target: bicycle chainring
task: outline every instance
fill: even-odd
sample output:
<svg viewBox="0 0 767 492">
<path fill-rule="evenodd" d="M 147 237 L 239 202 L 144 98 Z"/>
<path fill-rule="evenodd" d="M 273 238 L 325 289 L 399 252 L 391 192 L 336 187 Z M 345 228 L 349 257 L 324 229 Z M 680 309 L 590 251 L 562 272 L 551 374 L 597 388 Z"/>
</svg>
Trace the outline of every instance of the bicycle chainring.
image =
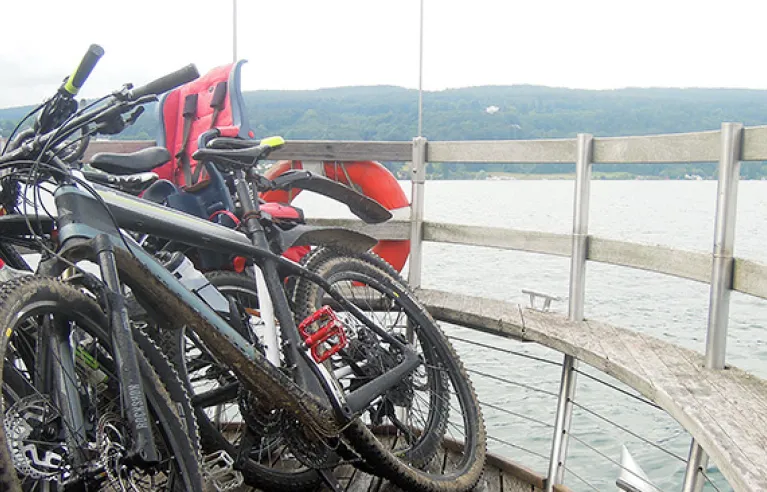
<svg viewBox="0 0 767 492">
<path fill-rule="evenodd" d="M 306 436 L 298 422 L 294 420 L 285 418 L 281 423 L 282 429 L 282 436 L 285 443 L 295 457 L 304 465 L 310 468 L 318 469 L 331 467 L 335 465 L 335 456 L 334 449 L 321 438 L 311 439 Z"/>
<path fill-rule="evenodd" d="M 265 438 L 278 438 L 281 434 L 281 413 L 276 410 L 264 408 L 264 406 L 259 404 L 257 397 L 240 385 L 238 396 L 238 403 L 240 412 L 249 428 L 256 435 Z"/>
</svg>

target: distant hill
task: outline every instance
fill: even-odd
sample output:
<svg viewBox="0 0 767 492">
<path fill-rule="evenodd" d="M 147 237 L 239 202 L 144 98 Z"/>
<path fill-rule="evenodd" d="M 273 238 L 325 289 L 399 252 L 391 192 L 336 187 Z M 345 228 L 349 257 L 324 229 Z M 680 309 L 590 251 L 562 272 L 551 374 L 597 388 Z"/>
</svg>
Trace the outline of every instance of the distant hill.
<svg viewBox="0 0 767 492">
<path fill-rule="evenodd" d="M 519 86 L 483 86 L 424 93 L 424 135 L 431 140 L 463 140 L 524 139 L 571 137 L 582 131 L 599 136 L 637 135 L 708 130 L 718 129 L 722 121 L 735 121 L 750 125 L 767 124 L 767 91 L 732 89 L 629 89 L 593 91 L 523 85 Z M 250 122 L 257 136 L 279 134 L 287 139 L 410 140 L 417 132 L 417 91 L 393 86 L 347 87 L 306 91 L 251 91 L 244 94 Z M 134 126 L 122 134 L 121 139 L 154 138 L 157 128 L 155 111 L 147 111 Z M 525 172 L 565 172 L 571 169 L 568 165 L 539 167 L 524 166 L 484 167 L 489 171 L 496 169 Z M 482 169 L 476 166 L 469 168 L 453 164 L 432 170 L 433 177 L 466 177 L 458 171 Z M 611 166 L 604 170 L 659 174 L 669 166 Z M 29 108 L 0 109 L 0 130 L 7 134 L 8 120 L 17 120 Z M 713 166 L 698 166 L 693 169 L 689 168 L 668 174 L 672 177 L 694 171 L 710 176 Z"/>
</svg>

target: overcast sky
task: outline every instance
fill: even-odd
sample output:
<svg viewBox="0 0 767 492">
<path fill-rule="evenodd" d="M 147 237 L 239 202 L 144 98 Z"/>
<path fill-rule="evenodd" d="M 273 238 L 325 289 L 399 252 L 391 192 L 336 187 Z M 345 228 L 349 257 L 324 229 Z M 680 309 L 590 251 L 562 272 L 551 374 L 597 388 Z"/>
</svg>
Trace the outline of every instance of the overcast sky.
<svg viewBox="0 0 767 492">
<path fill-rule="evenodd" d="M 489 84 L 532 84 L 591 89 L 658 86 L 669 87 L 739 87 L 767 89 L 767 35 L 765 31 L 767 4 L 764 0 L 425 0 L 424 88 L 430 90 Z M 141 84 L 192 61 L 203 71 L 232 60 L 231 0 L 68 0 L 2 1 L 3 26 L 0 53 L 0 107 L 39 103 L 72 70 L 90 43 L 102 44 L 106 52 L 83 92 L 84 96 L 98 96 L 128 81 Z M 310 89 L 333 86 L 390 84 L 417 88 L 418 78 L 419 0 L 238 0 L 238 56 L 250 60 L 243 73 L 244 89 Z"/>
</svg>

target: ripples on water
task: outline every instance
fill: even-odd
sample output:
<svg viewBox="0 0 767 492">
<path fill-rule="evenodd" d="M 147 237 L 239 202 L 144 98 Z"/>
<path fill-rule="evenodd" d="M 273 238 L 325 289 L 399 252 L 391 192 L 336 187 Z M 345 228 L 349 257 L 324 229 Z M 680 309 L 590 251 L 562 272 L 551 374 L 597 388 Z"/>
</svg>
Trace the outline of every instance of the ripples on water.
<svg viewBox="0 0 767 492">
<path fill-rule="evenodd" d="M 712 250 L 716 193 L 716 181 L 595 181 L 591 183 L 590 232 L 594 236 L 707 252 Z M 704 352 L 709 285 L 646 272 L 590 262 L 587 268 L 586 316 L 642 332 L 700 352 Z M 433 181 L 426 184 L 426 220 L 563 233 L 572 231 L 573 181 L 519 181 Z M 512 301 L 527 304 L 524 288 L 567 297 L 570 259 L 535 254 L 427 242 L 424 246 L 423 287 Z M 686 458 L 690 437 L 664 413 L 580 375 L 576 395 L 577 403 Z M 620 445 L 624 443 L 660 490 L 680 489 L 685 464 L 582 410 L 575 408 L 572 433 L 613 460 L 620 461 Z M 767 378 L 767 306 L 764 301 L 734 292 L 731 299 L 727 362 L 740 367 Z M 468 367 L 556 393 L 560 368 L 470 345 L 454 342 Z M 739 188 L 735 251 L 737 257 L 767 262 L 767 182 L 742 181 Z M 546 394 L 473 376 L 481 400 L 551 424 L 554 420 L 556 399 Z M 490 435 L 548 457 L 552 428 L 488 409 L 484 410 Z M 567 466 L 600 490 L 614 490 L 619 468 L 578 441 L 571 441 Z M 446 326 L 447 333 L 559 361 L 562 356 L 543 347 L 500 339 L 459 327 Z M 547 459 L 491 440 L 489 447 L 545 475 Z M 349 215 L 333 203 L 305 193 L 296 201 L 311 216 Z M 565 481 L 573 490 L 592 490 L 570 474 Z M 616 381 L 584 365 L 581 370 L 619 385 Z M 727 490 L 726 482 L 714 473 L 718 489 Z M 564 313 L 567 306 L 562 302 L 553 308 Z M 402 183 L 408 193 L 410 184 Z"/>
</svg>

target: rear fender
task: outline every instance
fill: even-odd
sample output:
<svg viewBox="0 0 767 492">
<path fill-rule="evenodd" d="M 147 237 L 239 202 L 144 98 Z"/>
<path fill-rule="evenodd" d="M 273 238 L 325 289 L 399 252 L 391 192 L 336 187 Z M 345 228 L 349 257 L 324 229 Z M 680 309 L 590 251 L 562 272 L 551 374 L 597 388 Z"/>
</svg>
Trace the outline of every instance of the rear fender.
<svg viewBox="0 0 767 492">
<path fill-rule="evenodd" d="M 346 185 L 308 171 L 298 170 L 293 170 L 276 177 L 273 181 L 277 189 L 288 190 L 292 188 L 296 188 L 311 191 L 328 197 L 347 205 L 352 213 L 367 223 L 375 224 L 389 220 L 392 216 L 388 210 L 376 201 Z"/>
<path fill-rule="evenodd" d="M 294 246 L 317 246 L 340 247 L 355 253 L 362 253 L 366 252 L 376 244 L 377 240 L 363 233 L 339 227 L 323 227 L 299 224 L 287 231 L 280 231 L 279 237 L 281 253 Z"/>
</svg>

